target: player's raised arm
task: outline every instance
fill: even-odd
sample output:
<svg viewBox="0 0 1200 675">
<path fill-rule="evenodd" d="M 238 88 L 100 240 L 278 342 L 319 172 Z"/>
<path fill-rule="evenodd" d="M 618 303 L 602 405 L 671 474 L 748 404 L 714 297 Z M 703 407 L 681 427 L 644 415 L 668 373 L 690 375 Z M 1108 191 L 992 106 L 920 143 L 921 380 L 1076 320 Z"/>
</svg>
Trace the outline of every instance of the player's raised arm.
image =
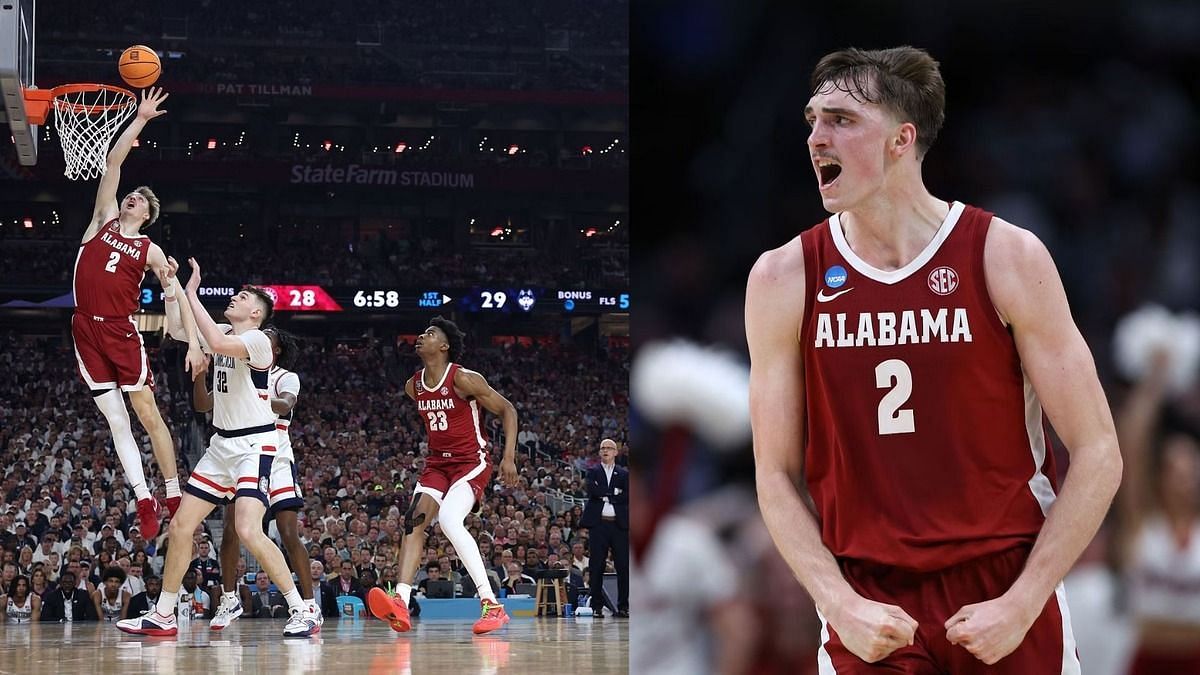
<svg viewBox="0 0 1200 675">
<path fill-rule="evenodd" d="M 198 296 L 198 290 L 201 278 L 200 269 L 194 258 L 189 258 L 189 263 L 192 268 L 192 274 L 186 285 L 186 294 L 200 334 L 212 353 L 225 355 L 240 359 L 246 359 L 250 357 L 246 344 L 238 336 L 223 334 L 203 306 Z"/>
<path fill-rule="evenodd" d="M 132 147 L 133 142 L 149 120 L 167 113 L 157 108 L 168 96 L 161 87 L 157 88 L 152 87 L 142 92 L 142 100 L 133 119 L 115 142 L 107 157 L 106 170 L 98 185 L 92 221 L 83 239 L 90 239 L 103 224 L 118 215 L 117 191 L 119 186 L 122 165 Z"/>
<path fill-rule="evenodd" d="M 178 296 L 179 285 L 176 276 L 178 264 L 173 258 L 165 256 L 160 248 L 156 244 L 151 246 L 148 258 L 149 265 L 164 288 L 164 301 L 167 324 L 167 333 L 176 339 L 187 342 L 189 346 L 185 361 L 185 369 L 191 373 L 194 381 L 202 371 L 203 355 L 198 338 L 198 330 L 189 302 L 180 303 Z"/>
<path fill-rule="evenodd" d="M 760 256 L 750 275 L 747 288 L 745 321 L 751 361 L 750 401 L 758 499 L 763 518 L 779 551 L 848 650 L 868 663 L 880 660 L 899 648 L 911 644 L 918 623 L 900 607 L 875 602 L 858 595 L 843 577 L 834 556 L 823 544 L 816 519 L 798 492 L 804 451 L 805 401 L 803 351 L 799 339 L 805 293 L 803 253 L 799 237 L 783 247 Z"/>
<path fill-rule="evenodd" d="M 518 430 L 518 418 L 515 406 L 502 395 L 495 391 L 479 373 L 459 368 L 455 375 L 454 386 L 466 397 L 473 397 L 490 412 L 501 416 L 505 437 L 505 446 L 500 467 L 501 477 L 505 485 L 516 485 L 517 475 L 515 463 L 515 453 Z"/>
<path fill-rule="evenodd" d="M 1057 586 L 1096 533 L 1121 481 L 1122 463 L 1112 416 L 1090 352 L 1073 320 L 1061 280 L 1047 249 L 1033 234 L 994 217 L 985 244 L 985 267 L 989 292 L 1002 318 L 1010 325 L 1022 365 L 1052 425 L 1070 453 L 1070 469 L 1020 576 L 1003 597 L 964 607 L 947 622 L 948 638 L 990 665 L 1015 650 Z"/>
</svg>

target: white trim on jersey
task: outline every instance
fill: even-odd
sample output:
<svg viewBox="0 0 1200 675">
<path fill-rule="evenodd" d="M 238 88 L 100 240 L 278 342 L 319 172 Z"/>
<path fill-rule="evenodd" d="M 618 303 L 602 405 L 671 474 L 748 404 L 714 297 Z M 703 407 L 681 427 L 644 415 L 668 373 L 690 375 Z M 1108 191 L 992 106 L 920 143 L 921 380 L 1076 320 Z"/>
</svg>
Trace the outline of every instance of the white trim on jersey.
<svg viewBox="0 0 1200 675">
<path fill-rule="evenodd" d="M 422 368 L 421 373 L 421 381 L 422 387 L 428 391 L 437 392 L 444 385 L 446 377 L 450 373 L 453 363 L 449 362 L 441 378 L 436 385 L 430 387 L 425 384 L 425 374 L 426 368 Z"/>
<path fill-rule="evenodd" d="M 96 382 L 90 375 L 82 358 L 77 349 L 77 345 L 72 341 L 73 350 L 76 356 L 80 372 L 89 388 L 93 390 L 108 389 L 116 389 L 117 385 L 116 381 L 102 382 Z"/>
<path fill-rule="evenodd" d="M 475 434 L 481 449 L 487 447 L 487 442 L 482 433 L 481 424 L 481 414 L 477 400 L 473 399 L 469 401 L 472 418 L 472 423 Z"/>
<path fill-rule="evenodd" d="M 148 359 L 146 353 L 143 339 L 135 321 L 132 316 L 128 318 L 134 333 L 138 336 L 141 367 L 141 369 L 138 381 L 133 385 L 125 385 L 121 387 L 121 391 L 139 391 L 144 388 L 146 381 L 148 366 Z"/>
<path fill-rule="evenodd" d="M 1047 515 L 1056 498 L 1053 487 L 1049 479 L 1042 470 L 1045 463 L 1047 450 L 1042 422 L 1042 407 L 1028 376 L 1024 376 L 1025 420 L 1027 434 L 1035 470 L 1027 483 L 1044 516 Z"/>
<path fill-rule="evenodd" d="M 921 253 L 906 265 L 898 269 L 887 271 L 876 268 L 864 261 L 852 250 L 845 237 L 840 221 L 840 214 L 835 214 L 829 218 L 829 226 L 835 247 L 852 268 L 868 278 L 882 283 L 891 285 L 904 280 L 925 265 L 937 252 L 942 244 L 950 235 L 958 221 L 965 207 L 963 203 L 957 201 L 952 203 L 949 212 L 934 237 Z"/>
<path fill-rule="evenodd" d="M 1070 613 L 1064 584 L 1060 581 L 1055 590 L 1055 594 L 1060 612 L 1062 631 L 1063 649 L 1061 675 L 1081 675 L 1081 665 L 1077 655 L 1077 647 L 1071 624 Z"/>
<path fill-rule="evenodd" d="M 78 304 L 78 297 L 76 283 L 78 272 L 78 264 L 87 242 L 81 242 L 73 268 L 72 281 L 72 301 L 77 308 Z"/>
<path fill-rule="evenodd" d="M 818 609 L 817 614 L 821 623 L 820 640 L 821 640 L 817 655 L 819 675 L 836 675 L 836 670 L 833 665 L 832 660 L 826 648 L 827 643 L 830 641 L 830 636 L 827 621 Z"/>
</svg>

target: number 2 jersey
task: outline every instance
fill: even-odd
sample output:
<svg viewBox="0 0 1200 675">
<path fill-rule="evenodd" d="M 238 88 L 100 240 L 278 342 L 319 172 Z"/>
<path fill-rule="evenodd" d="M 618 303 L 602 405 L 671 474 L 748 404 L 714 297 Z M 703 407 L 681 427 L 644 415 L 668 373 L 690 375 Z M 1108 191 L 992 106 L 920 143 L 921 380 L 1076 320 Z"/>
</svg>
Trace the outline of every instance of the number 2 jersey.
<svg viewBox="0 0 1200 675">
<path fill-rule="evenodd" d="M 121 233 L 119 220 L 114 218 L 103 226 L 93 238 L 80 245 L 73 273 L 73 292 L 77 312 L 85 315 L 109 318 L 130 316 L 138 311 L 142 283 L 152 241 L 143 234 L 128 238 Z"/>
<path fill-rule="evenodd" d="M 483 431 L 484 413 L 477 400 L 463 398 L 455 391 L 454 384 L 455 375 L 462 367 L 451 362 L 439 382 L 426 382 L 425 368 L 420 369 L 413 377 L 416 404 L 422 420 L 428 432 L 428 443 L 431 453 L 450 453 L 454 456 L 476 457 L 480 450 L 488 447 Z"/>
<path fill-rule="evenodd" d="M 1033 543 L 1055 498 L 1053 454 L 1044 429 L 1041 405 L 1023 372 L 1013 337 L 988 296 L 984 266 L 984 243 L 993 214 L 955 202 L 931 243 L 908 265 L 890 272 L 871 267 L 849 248 L 837 215 L 802 234 L 806 280 L 805 308 L 801 331 L 805 373 L 806 415 L 805 468 L 807 485 L 818 511 L 823 542 L 836 556 L 923 572 L 941 569 L 983 555 Z"/>
</svg>

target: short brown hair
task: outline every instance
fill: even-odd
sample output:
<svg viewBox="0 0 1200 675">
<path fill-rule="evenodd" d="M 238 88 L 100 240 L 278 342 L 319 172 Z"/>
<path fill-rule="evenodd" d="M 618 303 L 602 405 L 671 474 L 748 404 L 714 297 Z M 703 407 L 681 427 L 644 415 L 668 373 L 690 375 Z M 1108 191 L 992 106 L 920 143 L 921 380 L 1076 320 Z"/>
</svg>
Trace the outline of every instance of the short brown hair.
<svg viewBox="0 0 1200 675">
<path fill-rule="evenodd" d="M 944 121 L 945 87 L 937 62 L 925 50 L 908 46 L 881 50 L 865 50 L 850 48 L 828 54 L 821 59 L 814 70 L 811 82 L 813 95 L 832 89 L 842 90 L 859 100 L 877 104 L 887 109 L 902 121 L 913 123 L 917 130 L 918 158 L 922 158 L 935 141 Z"/>
<path fill-rule="evenodd" d="M 144 226 L 152 225 L 158 218 L 160 213 L 160 201 L 151 188 L 147 186 L 139 186 L 134 191 L 139 193 L 147 200 L 148 204 L 150 218 Z"/>
<path fill-rule="evenodd" d="M 267 326 L 273 317 L 273 312 L 274 300 L 264 289 L 254 286 L 247 285 L 242 289 L 255 296 L 262 302 L 265 308 L 259 327 Z"/>
</svg>

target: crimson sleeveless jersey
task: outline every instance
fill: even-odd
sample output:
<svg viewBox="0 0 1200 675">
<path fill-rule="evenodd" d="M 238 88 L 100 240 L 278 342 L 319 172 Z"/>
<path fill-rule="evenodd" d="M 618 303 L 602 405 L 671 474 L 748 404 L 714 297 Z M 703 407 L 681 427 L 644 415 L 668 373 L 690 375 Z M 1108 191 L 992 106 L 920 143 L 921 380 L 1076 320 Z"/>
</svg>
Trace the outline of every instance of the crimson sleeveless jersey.
<svg viewBox="0 0 1200 675">
<path fill-rule="evenodd" d="M 456 392 L 453 384 L 455 375 L 461 367 L 450 362 L 441 380 L 435 383 L 426 382 L 424 367 L 414 376 L 414 385 L 417 407 L 428 432 L 428 443 L 431 451 L 473 456 L 488 445 L 483 432 L 483 411 L 477 401 L 464 399 Z"/>
<path fill-rule="evenodd" d="M 104 317 L 126 317 L 136 312 L 140 305 L 140 286 L 144 277 L 151 241 L 145 236 L 126 237 L 121 234 L 118 220 L 114 219 L 105 225 L 96 236 L 80 246 L 74 269 L 73 290 L 77 313 Z"/>
<path fill-rule="evenodd" d="M 904 268 L 888 272 L 872 268 L 850 249 L 836 215 L 802 235 L 807 287 L 802 328 L 807 416 L 806 481 L 820 516 L 823 542 L 836 556 L 927 572 L 1034 541 L 1055 496 L 1053 456 L 1044 432 L 1041 406 L 1022 369 L 1013 338 L 996 311 L 986 287 L 983 254 L 991 213 L 956 202 L 928 247 Z"/>
</svg>

